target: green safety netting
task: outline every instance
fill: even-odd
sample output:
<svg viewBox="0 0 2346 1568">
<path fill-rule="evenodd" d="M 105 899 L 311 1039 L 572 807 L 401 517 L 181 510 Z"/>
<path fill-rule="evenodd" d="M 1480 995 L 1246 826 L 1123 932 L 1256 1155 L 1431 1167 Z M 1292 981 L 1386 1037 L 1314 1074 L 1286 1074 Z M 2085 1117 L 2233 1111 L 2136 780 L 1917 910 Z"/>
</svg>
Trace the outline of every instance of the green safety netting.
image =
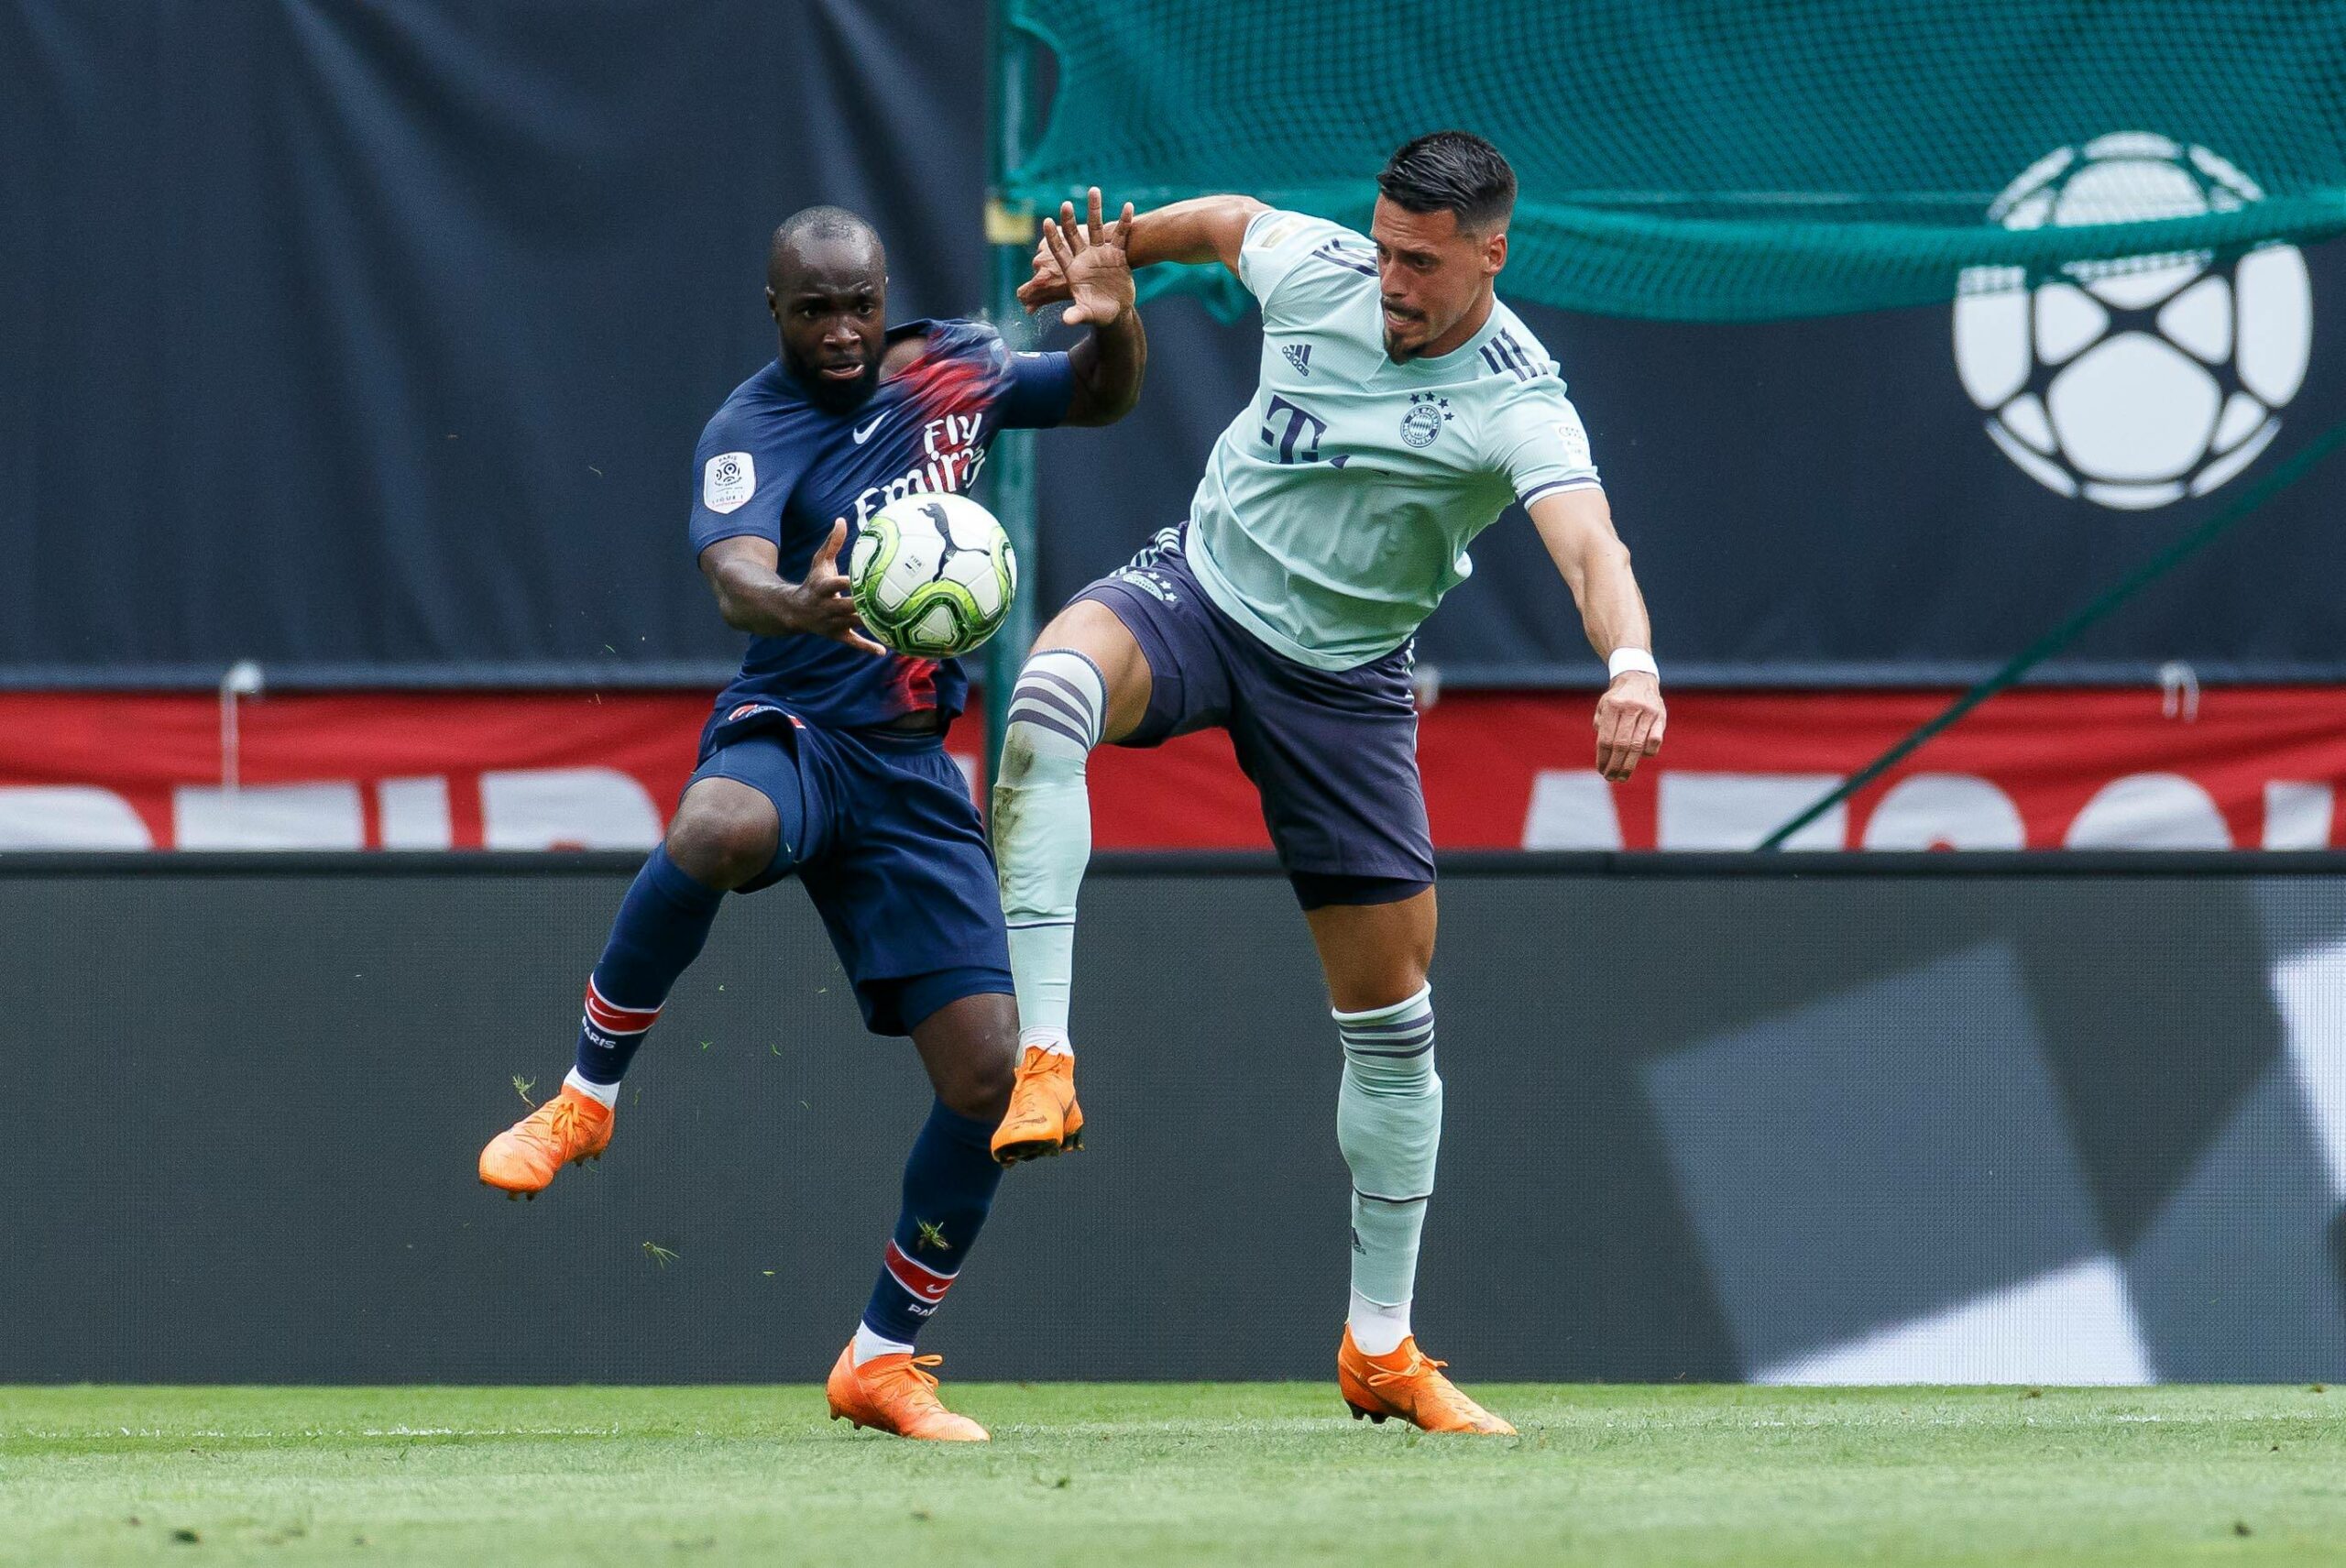
<svg viewBox="0 0 2346 1568">
<path fill-rule="evenodd" d="M 1798 4 L 1755 0 L 1007 0 L 1010 22 L 1054 53 L 1058 78 L 1045 132 L 1006 181 L 1014 199 L 1050 203 L 1091 183 L 1146 206 L 1189 194 L 1233 190 L 1365 227 L 1377 169 L 1398 143 L 1429 129 L 1459 126 L 1490 137 L 1516 164 L 1521 187 L 1507 284 L 1510 296 L 1591 313 L 1683 320 L 1757 320 L 1943 302 L 1960 291 L 2011 288 L 2081 263 L 2117 270 L 2184 253 L 2321 238 L 2346 229 L 2346 5 L 2308 0 L 1848 0 Z"/>
</svg>

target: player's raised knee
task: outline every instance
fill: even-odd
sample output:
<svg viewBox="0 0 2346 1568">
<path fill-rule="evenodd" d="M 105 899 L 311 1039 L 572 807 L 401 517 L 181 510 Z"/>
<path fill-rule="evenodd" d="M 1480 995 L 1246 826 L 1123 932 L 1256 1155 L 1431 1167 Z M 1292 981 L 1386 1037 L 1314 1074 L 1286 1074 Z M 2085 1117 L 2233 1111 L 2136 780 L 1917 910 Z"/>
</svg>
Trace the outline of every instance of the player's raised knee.
<svg viewBox="0 0 2346 1568">
<path fill-rule="evenodd" d="M 1008 995 L 989 992 L 958 998 L 914 1025 L 913 1034 L 938 1100 L 957 1114 L 991 1123 L 999 1121 L 1009 1102 L 1014 1079 L 1018 1045 L 1018 1021 L 1014 1004 Z"/>
<path fill-rule="evenodd" d="M 686 792 L 665 840 L 668 857 L 689 876 L 707 886 L 730 890 L 760 875 L 772 862 L 778 848 L 779 822 L 773 805 L 759 791 L 729 779 L 703 779 Z"/>
<path fill-rule="evenodd" d="M 1015 1035 L 1003 1036 L 998 1047 L 975 1050 L 954 1062 L 935 1085 L 938 1099 L 959 1114 L 989 1122 L 998 1122 L 1009 1103 L 1015 1075 Z"/>
<path fill-rule="evenodd" d="M 1104 685 L 1102 739 L 1114 740 L 1131 732 L 1145 718 L 1151 695 L 1152 678 L 1146 657 L 1129 627 L 1105 604 L 1093 598 L 1078 598 L 1051 620 L 1036 641 L 1036 657 L 1045 652 L 1071 652 L 1086 659 Z"/>
</svg>

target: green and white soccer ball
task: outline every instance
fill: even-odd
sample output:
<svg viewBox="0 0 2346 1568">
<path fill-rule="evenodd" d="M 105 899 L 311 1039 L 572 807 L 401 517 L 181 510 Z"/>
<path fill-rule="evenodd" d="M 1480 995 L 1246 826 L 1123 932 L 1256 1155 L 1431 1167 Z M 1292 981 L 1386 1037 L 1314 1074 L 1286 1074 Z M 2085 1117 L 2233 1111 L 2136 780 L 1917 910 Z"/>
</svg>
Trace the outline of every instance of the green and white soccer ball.
<svg viewBox="0 0 2346 1568">
<path fill-rule="evenodd" d="M 890 503 L 862 523 L 849 554 L 850 590 L 860 619 L 875 639 L 896 652 L 915 657 L 940 658 L 967 654 L 999 630 L 1015 598 L 1017 563 L 1005 530 L 986 508 L 960 495 L 922 492 Z"/>
<path fill-rule="evenodd" d="M 2312 340 L 2308 269 L 2296 247 L 2272 243 L 2229 260 L 2205 250 L 2068 264 L 2038 280 L 2015 268 L 1967 269 L 1954 317 L 1956 359 L 1966 392 L 1987 415 L 1987 434 L 2016 466 L 2053 491 L 2115 509 L 2143 510 L 2209 493 L 2245 469 L 2278 433 L 2281 411 L 2305 381 Z M 2021 174 L 1988 210 L 1989 220 L 2013 230 L 2184 217 L 2237 210 L 2264 195 L 2249 175 L 2209 149 L 2144 132 L 2123 132 L 2055 151 Z"/>
</svg>

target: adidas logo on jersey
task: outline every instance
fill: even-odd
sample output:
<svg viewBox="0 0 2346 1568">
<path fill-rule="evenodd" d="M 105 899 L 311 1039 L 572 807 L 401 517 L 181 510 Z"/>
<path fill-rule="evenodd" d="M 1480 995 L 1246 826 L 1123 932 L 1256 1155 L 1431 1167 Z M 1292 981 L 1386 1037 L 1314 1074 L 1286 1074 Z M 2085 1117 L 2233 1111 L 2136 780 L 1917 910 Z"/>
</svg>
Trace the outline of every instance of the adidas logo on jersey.
<svg viewBox="0 0 2346 1568">
<path fill-rule="evenodd" d="M 1503 328 L 1484 345 L 1480 352 L 1483 360 L 1491 372 L 1512 374 L 1518 381 L 1530 379 L 1537 371 L 1529 356 L 1509 330 Z"/>
<path fill-rule="evenodd" d="M 1283 352 L 1285 356 L 1299 374 L 1310 375 L 1310 346 L 1305 344 L 1290 344 L 1284 347 Z"/>
<path fill-rule="evenodd" d="M 1378 273 L 1373 252 L 1348 243 L 1343 239 L 1331 239 L 1310 253 L 1316 258 L 1324 260 L 1337 267 L 1374 279 Z"/>
</svg>

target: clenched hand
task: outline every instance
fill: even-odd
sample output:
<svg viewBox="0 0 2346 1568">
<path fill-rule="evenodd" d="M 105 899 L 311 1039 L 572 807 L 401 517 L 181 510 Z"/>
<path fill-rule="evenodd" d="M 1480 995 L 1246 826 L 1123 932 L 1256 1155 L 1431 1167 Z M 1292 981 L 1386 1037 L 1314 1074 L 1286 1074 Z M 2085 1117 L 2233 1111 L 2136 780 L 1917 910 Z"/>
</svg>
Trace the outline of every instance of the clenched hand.
<svg viewBox="0 0 2346 1568">
<path fill-rule="evenodd" d="M 1596 733 L 1596 768 L 1607 781 L 1617 783 L 1629 779 L 1640 759 L 1657 754 L 1661 747 L 1667 717 L 1656 677 L 1640 671 L 1628 671 L 1613 680 L 1595 706 L 1595 723 Z"/>
</svg>

